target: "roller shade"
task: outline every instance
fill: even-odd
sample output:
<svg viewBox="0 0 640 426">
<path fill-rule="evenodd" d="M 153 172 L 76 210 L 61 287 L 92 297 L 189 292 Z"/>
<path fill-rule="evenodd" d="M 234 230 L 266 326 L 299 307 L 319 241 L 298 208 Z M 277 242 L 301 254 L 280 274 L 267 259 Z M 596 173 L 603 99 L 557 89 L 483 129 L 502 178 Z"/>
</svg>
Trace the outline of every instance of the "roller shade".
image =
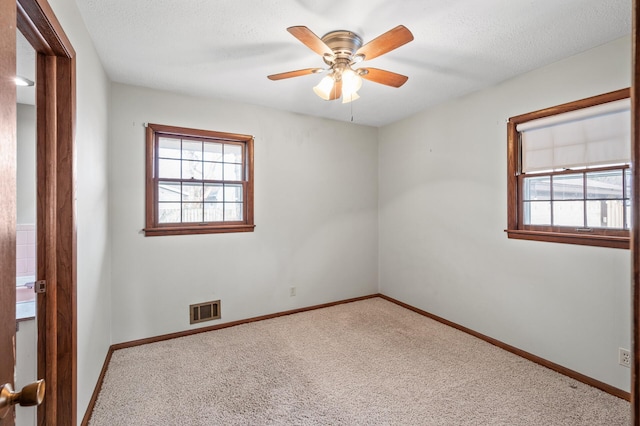
<svg viewBox="0 0 640 426">
<path fill-rule="evenodd" d="M 521 133 L 522 153 L 522 173 L 625 163 L 630 163 L 630 99 L 616 101 L 518 124 L 516 129 Z"/>
</svg>

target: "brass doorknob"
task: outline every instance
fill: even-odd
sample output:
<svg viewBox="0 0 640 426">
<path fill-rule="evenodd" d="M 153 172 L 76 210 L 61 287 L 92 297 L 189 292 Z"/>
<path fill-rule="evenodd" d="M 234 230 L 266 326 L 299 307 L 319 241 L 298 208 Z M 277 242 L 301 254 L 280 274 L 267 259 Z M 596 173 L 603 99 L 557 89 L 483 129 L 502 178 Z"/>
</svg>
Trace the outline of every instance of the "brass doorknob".
<svg viewBox="0 0 640 426">
<path fill-rule="evenodd" d="M 15 393 L 10 383 L 5 384 L 0 387 L 0 419 L 4 418 L 10 410 L 11 406 L 17 404 L 21 406 L 29 406 L 40 405 L 44 399 L 45 391 L 45 383 L 44 379 L 42 379 L 24 386 L 20 392 L 16 392 Z"/>
</svg>

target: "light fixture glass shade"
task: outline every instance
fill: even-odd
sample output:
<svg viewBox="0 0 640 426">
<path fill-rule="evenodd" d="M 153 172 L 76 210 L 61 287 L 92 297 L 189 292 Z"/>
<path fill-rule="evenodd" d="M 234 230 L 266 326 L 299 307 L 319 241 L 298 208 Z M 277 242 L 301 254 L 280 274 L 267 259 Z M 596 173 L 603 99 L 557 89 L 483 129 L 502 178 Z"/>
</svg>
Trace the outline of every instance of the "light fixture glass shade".
<svg viewBox="0 0 640 426">
<path fill-rule="evenodd" d="M 322 79 L 318 85 L 313 88 L 314 92 L 321 98 L 325 100 L 329 100 L 333 87 L 335 82 L 332 75 L 327 75 Z"/>
<path fill-rule="evenodd" d="M 35 83 L 31 80 L 21 76 L 17 76 L 13 78 L 16 86 L 34 86 Z"/>
<path fill-rule="evenodd" d="M 352 102 L 360 98 L 360 96 L 355 92 L 354 92 L 350 95 L 345 95 L 343 92 L 343 98 L 342 102 L 343 104 Z"/>
<path fill-rule="evenodd" d="M 343 83 L 342 88 L 343 104 L 345 99 L 350 99 L 345 102 L 349 102 L 358 99 L 359 97 L 356 92 L 362 87 L 362 78 L 355 72 L 349 68 L 344 70 L 342 74 L 342 81 Z"/>
</svg>

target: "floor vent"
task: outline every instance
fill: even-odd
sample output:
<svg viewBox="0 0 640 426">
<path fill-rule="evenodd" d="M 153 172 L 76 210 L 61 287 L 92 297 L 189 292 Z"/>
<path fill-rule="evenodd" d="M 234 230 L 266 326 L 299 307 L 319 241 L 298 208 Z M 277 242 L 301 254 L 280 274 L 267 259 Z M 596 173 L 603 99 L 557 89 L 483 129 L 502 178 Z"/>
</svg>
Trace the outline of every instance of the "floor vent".
<svg viewBox="0 0 640 426">
<path fill-rule="evenodd" d="M 221 318 L 220 309 L 220 300 L 208 302 L 190 305 L 190 324 L 192 324 Z"/>
</svg>

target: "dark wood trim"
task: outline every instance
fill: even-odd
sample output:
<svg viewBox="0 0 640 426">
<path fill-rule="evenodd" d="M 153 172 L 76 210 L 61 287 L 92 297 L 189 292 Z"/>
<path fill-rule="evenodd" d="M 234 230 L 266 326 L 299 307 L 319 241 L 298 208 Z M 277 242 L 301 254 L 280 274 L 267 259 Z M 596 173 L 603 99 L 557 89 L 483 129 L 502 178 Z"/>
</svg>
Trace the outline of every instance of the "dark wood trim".
<svg viewBox="0 0 640 426">
<path fill-rule="evenodd" d="M 47 381 L 47 393 L 44 403 L 38 409 L 38 424 L 77 424 L 77 409 L 76 284 L 75 175 L 74 171 L 76 94 L 75 52 L 47 0 L 17 0 L 17 26 L 37 52 L 36 105 L 37 109 L 38 203 L 38 277 L 47 280 L 47 293 L 38 297 L 38 340 L 38 375 Z"/>
<path fill-rule="evenodd" d="M 505 230 L 509 238 L 514 239 L 570 244 L 592 246 L 623 249 L 630 249 L 630 239 L 627 237 L 621 237 L 598 235 L 584 235 L 565 233 L 537 231 L 514 229 L 516 230 Z"/>
<path fill-rule="evenodd" d="M 519 231 L 549 233 L 566 234 L 579 237 L 592 237 L 613 238 L 614 241 L 625 241 L 629 242 L 630 236 L 630 230 L 622 229 L 591 228 L 587 227 L 581 228 L 577 227 L 538 225 L 523 225 Z"/>
<path fill-rule="evenodd" d="M 58 424 L 77 424 L 77 340 L 76 295 L 77 270 L 76 259 L 76 240 L 75 147 L 75 126 L 76 100 L 75 83 L 76 79 L 75 58 L 57 57 L 57 87 L 56 91 L 57 111 L 57 164 L 56 168 L 57 210 L 56 238 L 57 246 L 57 285 L 56 289 L 57 317 L 57 359 L 58 374 L 57 381 L 58 405 L 57 412 Z"/>
<path fill-rule="evenodd" d="M 154 128 L 150 124 L 145 129 L 145 223 L 147 227 L 155 223 L 156 221 L 154 217 L 155 213 L 154 209 L 148 207 L 154 205 L 155 201 L 158 197 L 155 188 L 153 176 L 155 175 L 156 162 L 155 157 Z M 147 234 L 148 230 L 146 228 L 142 230 Z"/>
<path fill-rule="evenodd" d="M 370 294 L 372 295 L 363 296 L 339 301 L 310 306 L 256 317 L 219 324 L 211 326 L 188 330 L 131 341 L 115 344 L 110 346 L 115 350 L 138 346 L 172 339 L 222 329 L 250 323 L 313 310 L 349 303 L 373 298 L 380 297 L 380 294 Z"/>
<path fill-rule="evenodd" d="M 507 124 L 507 211 L 508 229 L 516 229 L 517 227 L 519 214 L 518 185 L 517 172 L 518 168 L 517 159 L 519 151 L 519 138 L 515 123 L 510 120 Z"/>
<path fill-rule="evenodd" d="M 111 346 L 108 351 L 99 376 L 93 393 L 80 426 L 88 426 L 90 420 L 103 384 L 106 373 L 113 354 L 114 350 L 113 346 Z"/>
<path fill-rule="evenodd" d="M 14 379 L 16 316 L 16 289 L 15 285 L 16 265 L 16 177 L 17 146 L 16 125 L 17 114 L 16 99 L 16 88 L 13 80 L 16 70 L 16 8 L 12 2 L 0 2 L 0 166 L 0 299 L 2 303 L 0 310 L 0 385 L 8 383 L 15 387 Z M 1 423 L 10 426 L 14 424 L 14 409 L 12 409 Z"/>
<path fill-rule="evenodd" d="M 20 31 L 22 32 L 37 52 L 52 56 L 74 58 L 76 54 L 60 23 L 57 19 L 47 0 L 17 0 L 16 2 L 21 16 L 18 22 Z"/>
<path fill-rule="evenodd" d="M 246 148 L 247 163 L 247 168 L 246 172 L 249 178 L 247 179 L 245 207 L 246 222 L 255 228 L 254 215 L 254 145 L 255 141 L 253 136 L 250 141 L 247 141 Z"/>
<path fill-rule="evenodd" d="M 639 206 L 640 196 L 640 9 L 640 4 L 638 0 L 633 0 L 632 21 L 632 76 L 631 99 L 631 123 L 632 127 L 631 136 L 632 180 L 632 226 L 631 233 L 632 295 L 631 300 L 632 306 L 631 313 L 632 317 L 631 336 L 632 355 L 631 360 L 631 423 L 636 426 L 640 425 L 640 210 Z"/>
<path fill-rule="evenodd" d="M 246 225 L 228 225 L 206 226 L 190 226 L 170 227 L 144 228 L 145 236 L 156 236 L 179 235 L 210 234 L 215 233 L 226 233 L 249 232 L 253 232 L 255 228 L 255 225 Z"/>
<path fill-rule="evenodd" d="M 37 295 L 38 351 L 37 364 L 38 378 L 44 378 L 48 389 L 57 389 L 57 309 L 56 297 L 57 269 L 56 236 L 57 221 L 56 198 L 57 188 L 56 169 L 57 161 L 56 136 L 54 130 L 56 126 L 56 87 L 55 82 L 57 57 L 38 53 L 36 65 L 37 74 L 36 97 L 38 101 L 37 110 L 37 231 L 37 278 L 47 281 L 48 293 Z M 45 399 L 38 409 L 38 425 L 46 425 L 46 419 L 57 419 L 57 392 L 49 391 Z"/>
<path fill-rule="evenodd" d="M 626 88 L 615 91 L 559 105 L 532 112 L 527 113 L 512 117 L 508 120 L 516 125 L 526 122 L 538 119 L 569 112 L 598 105 L 623 99 L 630 97 L 630 88 Z"/>
<path fill-rule="evenodd" d="M 224 143 L 226 141 L 233 142 L 241 141 L 246 142 L 253 138 L 253 136 L 244 134 L 230 133 L 208 130 L 196 129 L 165 125 L 160 124 L 148 123 L 146 128 L 151 128 L 153 131 L 176 136 L 181 136 L 186 135 L 206 138 L 211 139 L 217 139 Z"/>
<path fill-rule="evenodd" d="M 625 400 L 630 400 L 630 394 L 620 389 L 577 372 L 515 347 L 502 342 L 493 338 L 477 332 L 473 330 L 400 301 L 380 293 L 379 297 L 422 315 L 459 330 L 489 343 L 495 346 L 538 364 L 581 382 L 599 389 L 610 394 Z"/>
<path fill-rule="evenodd" d="M 17 26 L 20 30 L 22 34 L 36 51 L 50 56 L 54 56 L 53 50 L 51 49 L 49 45 L 38 30 L 36 26 L 32 21 L 28 14 L 18 0 L 17 3 Z"/>
</svg>

